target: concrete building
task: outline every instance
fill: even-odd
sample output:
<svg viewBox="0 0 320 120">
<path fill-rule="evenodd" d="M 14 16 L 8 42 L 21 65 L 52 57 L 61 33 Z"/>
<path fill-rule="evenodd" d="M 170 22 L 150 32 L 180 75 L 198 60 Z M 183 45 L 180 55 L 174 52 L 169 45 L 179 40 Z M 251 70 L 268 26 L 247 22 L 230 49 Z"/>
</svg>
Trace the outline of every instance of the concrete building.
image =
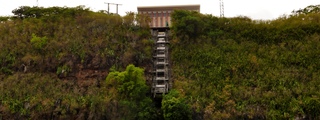
<svg viewBox="0 0 320 120">
<path fill-rule="evenodd" d="M 171 24 L 171 20 L 170 16 L 173 11 L 176 10 L 190 10 L 200 12 L 200 5 L 174 5 L 170 6 L 140 6 L 137 8 L 139 14 L 146 14 L 151 17 L 150 27 L 152 28 L 165 27 L 169 27 Z"/>
</svg>

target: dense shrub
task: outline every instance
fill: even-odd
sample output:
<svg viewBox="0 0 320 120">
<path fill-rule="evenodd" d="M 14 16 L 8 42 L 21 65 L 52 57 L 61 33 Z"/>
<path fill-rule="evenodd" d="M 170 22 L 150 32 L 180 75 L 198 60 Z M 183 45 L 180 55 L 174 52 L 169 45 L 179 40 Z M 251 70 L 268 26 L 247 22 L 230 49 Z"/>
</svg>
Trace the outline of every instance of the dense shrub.
<svg viewBox="0 0 320 120">
<path fill-rule="evenodd" d="M 101 84 L 111 68 L 114 70 L 124 70 L 127 65 L 134 64 L 149 70 L 151 61 L 151 47 L 153 42 L 149 40 L 150 35 L 148 23 L 149 19 L 146 16 L 129 13 L 126 16 L 112 15 L 91 11 L 83 6 L 79 6 L 74 8 L 60 7 L 52 7 L 48 8 L 23 6 L 13 10 L 14 16 L 10 17 L 1 17 L 0 26 L 0 119 L 96 119 L 137 118 L 152 119 L 153 104 L 151 99 L 146 97 L 146 91 L 149 91 L 144 78 L 144 72 L 142 69 L 131 66 L 127 68 L 134 71 L 124 83 L 139 82 L 139 90 L 135 92 L 131 92 L 131 86 L 123 86 L 121 93 L 129 95 L 124 101 L 121 95 L 117 100 L 108 94 L 114 94 L 113 88 L 107 89 L 106 84 Z M 123 110 L 123 115 L 131 115 L 129 116 L 119 116 L 118 109 L 120 104 Z M 133 111 L 138 107 L 137 112 Z M 132 102 L 133 98 L 137 101 Z"/>
<path fill-rule="evenodd" d="M 178 91 L 174 90 L 171 90 L 168 94 L 164 96 L 161 104 L 162 104 L 161 108 L 163 112 L 163 116 L 165 120 L 191 120 L 191 110 L 188 104 L 185 103 L 184 98 L 180 97 Z"/>
<path fill-rule="evenodd" d="M 231 18 L 219 18 L 209 15 L 204 15 L 194 12 L 177 10 L 173 13 L 172 17 L 174 38 L 172 44 L 171 59 L 173 63 L 173 76 L 175 83 L 175 88 L 186 96 L 186 100 L 193 110 L 193 118 L 208 119 L 292 119 L 306 117 L 310 119 L 319 119 L 318 108 L 310 105 L 318 106 L 319 88 L 320 64 L 319 60 L 320 36 L 320 16 L 319 12 L 313 12 L 306 14 L 297 14 L 286 16 L 282 16 L 275 20 L 269 21 L 256 21 L 246 17 L 242 16 Z M 197 27 L 188 28 L 190 23 L 186 20 L 192 19 L 194 25 L 201 24 L 202 28 L 193 34 L 187 34 L 190 30 L 197 29 Z M 185 35 L 194 35 L 198 37 L 193 38 Z"/>
<path fill-rule="evenodd" d="M 143 65 L 140 63 L 151 62 L 151 51 L 145 48 L 151 48 L 152 43 L 149 39 L 150 35 L 148 24 L 144 24 L 149 20 L 146 16 L 130 13 L 123 17 L 116 15 L 110 15 L 102 13 L 93 12 L 83 6 L 79 6 L 74 8 L 56 7 L 47 8 L 22 6 L 20 8 L 13 10 L 14 16 L 11 21 L 6 21 L 0 25 L 0 63 L 2 67 L 0 72 L 8 74 L 14 71 L 19 70 L 21 66 L 27 66 L 27 72 L 56 72 L 59 67 L 67 65 L 71 71 L 76 72 L 80 67 L 84 68 L 105 69 L 107 70 L 114 65 L 118 69 L 124 69 L 128 64 L 132 63 L 138 65 Z"/>
<path fill-rule="evenodd" d="M 126 70 L 122 72 L 114 71 L 115 72 L 110 72 L 107 78 L 106 79 L 108 89 L 113 89 L 116 91 L 109 92 L 110 96 L 114 96 L 112 98 L 116 99 L 119 103 L 119 108 L 116 115 L 124 119 L 147 119 L 145 120 L 154 119 L 156 118 L 154 103 L 153 105 L 151 98 L 146 94 L 148 93 L 150 89 L 149 88 L 146 84 L 146 80 L 144 78 L 143 69 L 134 66 L 134 65 L 131 65 L 127 66 Z"/>
<path fill-rule="evenodd" d="M 15 74 L 0 81 L 0 105 L 1 109 L 0 111 L 0 115 L 2 119 L 13 119 L 11 118 L 20 119 L 87 119 L 97 119 L 108 118 L 111 109 L 107 107 L 111 107 L 110 98 L 105 97 L 107 89 L 103 84 L 100 88 L 93 84 L 86 88 L 79 86 L 73 82 L 66 82 L 61 80 L 54 74 L 26 73 L 28 74 Z"/>
</svg>

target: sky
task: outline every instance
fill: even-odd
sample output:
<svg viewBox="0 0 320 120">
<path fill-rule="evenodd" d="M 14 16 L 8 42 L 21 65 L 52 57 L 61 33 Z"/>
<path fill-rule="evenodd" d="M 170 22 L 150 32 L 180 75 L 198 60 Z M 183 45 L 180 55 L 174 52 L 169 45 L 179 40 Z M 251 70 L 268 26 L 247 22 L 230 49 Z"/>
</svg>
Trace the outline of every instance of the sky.
<svg viewBox="0 0 320 120">
<path fill-rule="evenodd" d="M 89 8 L 93 11 L 103 10 L 107 10 L 108 6 L 106 2 L 112 3 L 123 4 L 119 8 L 119 14 L 124 15 L 129 11 L 133 12 L 137 12 L 137 6 L 145 6 L 168 5 L 181 5 L 196 4 L 200 4 L 200 12 L 204 14 L 211 14 L 214 16 L 220 16 L 220 9 L 219 0 L 0 0 L 0 16 L 6 16 L 13 15 L 11 11 L 16 8 L 20 6 L 30 6 L 49 7 L 56 6 L 65 7 L 63 6 L 71 7 L 75 7 L 80 5 L 84 5 Z M 224 4 L 224 17 L 246 16 L 252 19 L 259 20 L 261 19 L 266 20 L 270 20 L 278 18 L 279 16 L 286 15 L 290 14 L 292 10 L 296 10 L 300 8 L 304 8 L 310 5 L 316 5 L 320 4 L 320 0 L 223 0 Z M 110 5 L 110 12 L 116 12 L 116 5 Z"/>
</svg>

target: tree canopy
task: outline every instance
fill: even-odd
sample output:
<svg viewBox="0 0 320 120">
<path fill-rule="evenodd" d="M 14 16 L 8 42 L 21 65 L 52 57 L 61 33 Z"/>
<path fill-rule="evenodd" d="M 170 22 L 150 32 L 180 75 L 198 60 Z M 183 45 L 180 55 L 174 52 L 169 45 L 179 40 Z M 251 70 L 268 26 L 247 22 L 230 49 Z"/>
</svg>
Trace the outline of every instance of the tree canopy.
<svg viewBox="0 0 320 120">
<path fill-rule="evenodd" d="M 306 8 L 295 10 L 292 11 L 293 14 L 305 14 L 316 13 L 320 13 L 320 4 L 318 5 L 311 5 L 306 7 Z"/>
</svg>

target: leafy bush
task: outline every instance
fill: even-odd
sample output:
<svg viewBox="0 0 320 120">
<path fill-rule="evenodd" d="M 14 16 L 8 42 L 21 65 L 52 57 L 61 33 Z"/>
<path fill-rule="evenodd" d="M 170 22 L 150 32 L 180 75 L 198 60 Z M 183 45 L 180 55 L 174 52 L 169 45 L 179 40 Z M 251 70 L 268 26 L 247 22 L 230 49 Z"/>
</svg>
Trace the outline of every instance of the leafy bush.
<svg viewBox="0 0 320 120">
<path fill-rule="evenodd" d="M 47 37 L 39 37 L 34 34 L 32 34 L 32 39 L 30 41 L 34 48 L 40 51 L 44 49 L 43 48 L 48 42 Z"/>
<path fill-rule="evenodd" d="M 191 120 L 191 110 L 189 106 L 184 100 L 184 99 L 179 97 L 179 95 L 178 91 L 174 90 L 171 90 L 168 94 L 163 97 L 161 109 L 163 112 L 163 116 L 165 120 Z"/>
<path fill-rule="evenodd" d="M 134 66 L 134 65 L 131 65 L 127 66 L 126 70 L 122 72 L 114 71 L 115 72 L 110 72 L 106 79 L 107 86 L 111 89 L 115 89 L 115 91 L 109 94 L 113 95 L 117 95 L 113 97 L 119 101 L 121 108 L 118 112 L 120 112 L 117 114 L 126 119 L 151 119 L 155 117 L 155 109 L 151 99 L 147 96 L 146 96 L 149 91 L 150 90 L 146 84 L 146 80 L 144 78 L 144 74 L 143 69 Z"/>
<path fill-rule="evenodd" d="M 148 87 L 145 83 L 145 81 L 143 77 L 143 69 L 136 67 L 133 65 L 129 65 L 124 72 L 120 72 L 114 71 L 115 72 L 110 72 L 107 78 L 106 77 L 107 85 L 115 87 L 119 93 L 120 94 L 122 95 L 118 96 L 122 99 L 134 100 L 138 100 L 143 97 L 140 96 L 145 96 L 146 92 L 148 91 Z"/>
</svg>

